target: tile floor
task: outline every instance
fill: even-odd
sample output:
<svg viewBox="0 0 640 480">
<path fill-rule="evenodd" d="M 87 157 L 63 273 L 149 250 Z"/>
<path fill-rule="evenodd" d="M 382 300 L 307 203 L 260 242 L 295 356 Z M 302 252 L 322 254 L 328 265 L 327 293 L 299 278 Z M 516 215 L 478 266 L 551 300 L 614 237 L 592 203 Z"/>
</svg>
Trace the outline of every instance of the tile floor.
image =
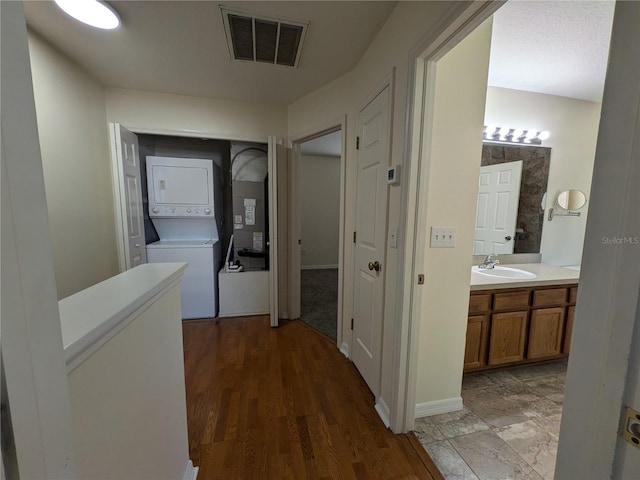
<svg viewBox="0 0 640 480">
<path fill-rule="evenodd" d="M 415 432 L 429 454 L 447 480 L 528 480 L 553 479 L 566 377 L 566 359 L 556 362 L 539 365 L 522 366 L 466 375 L 463 380 L 462 394 L 464 406 L 462 411 L 433 416 L 416 420 Z"/>
</svg>

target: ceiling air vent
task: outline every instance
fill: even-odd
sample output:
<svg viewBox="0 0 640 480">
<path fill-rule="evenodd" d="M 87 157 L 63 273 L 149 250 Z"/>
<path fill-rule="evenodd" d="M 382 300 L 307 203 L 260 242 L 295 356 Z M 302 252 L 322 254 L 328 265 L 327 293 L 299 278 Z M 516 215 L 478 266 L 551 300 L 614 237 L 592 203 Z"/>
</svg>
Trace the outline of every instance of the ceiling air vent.
<svg viewBox="0 0 640 480">
<path fill-rule="evenodd" d="M 292 67 L 297 67 L 308 23 L 270 18 L 232 11 L 221 8 L 229 50 L 231 58 L 235 60 L 268 63 Z"/>
</svg>

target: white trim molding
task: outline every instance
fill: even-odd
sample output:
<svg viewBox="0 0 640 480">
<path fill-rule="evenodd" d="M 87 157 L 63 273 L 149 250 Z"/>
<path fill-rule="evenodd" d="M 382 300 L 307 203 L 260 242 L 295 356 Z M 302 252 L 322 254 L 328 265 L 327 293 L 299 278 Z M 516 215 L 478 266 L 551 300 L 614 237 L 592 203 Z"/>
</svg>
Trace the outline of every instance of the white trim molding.
<svg viewBox="0 0 640 480">
<path fill-rule="evenodd" d="M 194 466 L 192 461 L 188 460 L 183 477 L 183 480 L 196 480 L 198 475 L 199 467 Z"/>
<path fill-rule="evenodd" d="M 415 409 L 415 418 L 420 418 L 462 410 L 463 406 L 462 397 L 454 397 L 446 399 L 416 404 Z"/>
<path fill-rule="evenodd" d="M 386 427 L 389 428 L 390 424 L 389 417 L 390 412 L 389 408 L 382 397 L 379 397 L 376 402 L 375 409 L 381 419 Z"/>
<path fill-rule="evenodd" d="M 340 347 L 339 349 L 342 354 L 347 358 L 349 358 L 349 344 L 345 342 L 343 342 Z"/>
</svg>

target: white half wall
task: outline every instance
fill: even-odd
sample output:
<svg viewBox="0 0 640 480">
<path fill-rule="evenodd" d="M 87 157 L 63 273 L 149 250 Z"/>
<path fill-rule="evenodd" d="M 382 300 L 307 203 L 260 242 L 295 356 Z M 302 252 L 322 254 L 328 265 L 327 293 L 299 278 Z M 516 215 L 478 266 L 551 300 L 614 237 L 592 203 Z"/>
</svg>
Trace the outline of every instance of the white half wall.
<svg viewBox="0 0 640 480">
<path fill-rule="evenodd" d="M 189 464 L 184 371 L 180 305 L 180 288 L 177 284 L 156 301 L 70 373 L 68 377 L 78 478 L 111 480 L 135 478 L 141 480 L 171 479 L 178 480 L 183 478 Z"/>
<path fill-rule="evenodd" d="M 551 136 L 543 142 L 543 146 L 551 148 L 551 160 L 548 184 L 546 210 L 558 207 L 554 200 L 561 191 L 575 189 L 583 191 L 587 197 L 587 205 L 581 210 L 581 217 L 556 217 L 550 222 L 545 214 L 541 247 L 542 261 L 552 265 L 571 265 L 580 264 L 581 260 L 588 210 L 597 136 L 600 118 L 601 104 L 592 102 L 544 94 L 494 87 L 489 87 L 487 91 L 487 100 L 485 118 L 485 125 L 491 124 L 516 128 L 536 128 L 549 131 Z"/>
<path fill-rule="evenodd" d="M 51 234 L 53 244 L 58 298 L 64 298 L 114 275 L 118 272 L 115 224 L 114 216 L 104 88 L 77 65 L 33 32 L 29 32 L 29 43 L 36 110 Z"/>
<path fill-rule="evenodd" d="M 320 266 L 337 266 L 339 261 L 339 231 L 340 209 L 340 157 L 307 155 L 303 154 L 300 158 L 298 169 L 302 245 L 301 250 L 301 267 Z"/>
</svg>

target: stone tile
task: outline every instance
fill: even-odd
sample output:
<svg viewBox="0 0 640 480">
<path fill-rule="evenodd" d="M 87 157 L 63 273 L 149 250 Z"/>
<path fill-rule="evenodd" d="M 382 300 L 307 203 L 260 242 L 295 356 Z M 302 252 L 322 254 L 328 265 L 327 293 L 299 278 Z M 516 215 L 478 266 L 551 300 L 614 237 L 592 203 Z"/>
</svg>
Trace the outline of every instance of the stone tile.
<svg viewBox="0 0 640 480">
<path fill-rule="evenodd" d="M 444 440 L 444 435 L 440 431 L 437 426 L 434 425 L 429 416 L 425 418 L 419 418 L 415 420 L 414 432 L 422 444 L 430 443 L 431 442 Z"/>
<path fill-rule="evenodd" d="M 535 378 L 566 373 L 567 367 L 566 359 L 561 360 L 549 363 L 537 365 L 525 365 L 511 368 L 509 372 L 517 378 L 523 381 L 531 380 Z"/>
<path fill-rule="evenodd" d="M 478 478 L 458 453 L 451 445 L 448 441 L 434 442 L 424 445 L 424 447 L 446 480 L 479 480 Z"/>
<path fill-rule="evenodd" d="M 561 423 L 562 414 L 557 414 L 546 417 L 541 417 L 531 419 L 544 430 L 550 434 L 557 439 L 559 438 L 560 427 Z"/>
<path fill-rule="evenodd" d="M 431 421 L 436 425 L 445 438 L 450 438 L 475 432 L 489 429 L 488 425 L 472 412 L 465 407 L 463 410 L 437 415 L 430 417 Z"/>
<path fill-rule="evenodd" d="M 533 388 L 536 394 L 547 397 L 550 395 L 559 395 L 564 396 L 566 380 L 564 375 L 553 375 L 549 376 L 539 377 L 524 381 L 525 385 Z"/>
<path fill-rule="evenodd" d="M 465 406 L 487 424 L 494 427 L 500 427 L 529 420 L 529 416 L 525 415 L 521 402 L 517 404 L 513 404 L 513 398 L 509 402 L 502 393 L 503 387 L 498 386 L 466 392 L 463 392 L 463 401 Z"/>
<path fill-rule="evenodd" d="M 462 386 L 462 391 L 496 385 L 503 385 L 518 384 L 522 382 L 507 370 L 496 370 L 485 373 L 468 374 L 463 377 Z"/>
<path fill-rule="evenodd" d="M 535 420 L 525 422 L 511 425 L 501 428 L 496 429 L 495 432 L 526 462 L 545 479 L 553 480 L 558 443 L 558 439 L 545 430 Z"/>
<path fill-rule="evenodd" d="M 451 444 L 470 467 L 480 480 L 541 480 L 540 475 L 526 462 L 503 440 L 493 431 L 489 430 L 462 436 L 449 440 Z"/>
</svg>

